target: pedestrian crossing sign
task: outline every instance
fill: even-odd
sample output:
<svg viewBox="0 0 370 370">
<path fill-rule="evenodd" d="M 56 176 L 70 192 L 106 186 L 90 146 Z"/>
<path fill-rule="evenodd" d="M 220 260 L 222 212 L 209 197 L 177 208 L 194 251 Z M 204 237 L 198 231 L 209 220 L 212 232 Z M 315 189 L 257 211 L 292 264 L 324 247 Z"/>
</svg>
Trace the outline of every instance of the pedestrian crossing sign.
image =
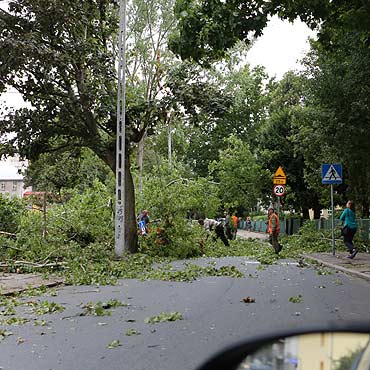
<svg viewBox="0 0 370 370">
<path fill-rule="evenodd" d="M 322 184 L 340 184 L 343 182 L 342 175 L 342 165 L 340 164 L 323 164 L 322 167 Z"/>
</svg>

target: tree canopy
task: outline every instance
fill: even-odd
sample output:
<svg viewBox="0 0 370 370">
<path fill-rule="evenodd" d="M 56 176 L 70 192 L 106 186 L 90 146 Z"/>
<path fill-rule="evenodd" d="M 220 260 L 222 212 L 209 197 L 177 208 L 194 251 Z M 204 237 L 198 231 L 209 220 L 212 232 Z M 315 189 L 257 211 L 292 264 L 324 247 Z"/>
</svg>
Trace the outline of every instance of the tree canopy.
<svg viewBox="0 0 370 370">
<path fill-rule="evenodd" d="M 225 55 L 225 51 L 231 47 L 239 40 L 250 44 L 254 38 L 261 36 L 270 16 L 277 15 L 282 18 L 292 21 L 298 17 L 313 29 L 319 28 L 319 37 L 322 42 L 328 45 L 333 45 L 340 36 L 339 29 L 348 29 L 355 30 L 359 35 L 362 42 L 369 45 L 370 41 L 370 7 L 367 0 L 358 0 L 347 2 L 324 0 L 274 0 L 270 1 L 256 0 L 250 1 L 232 0 L 228 1 L 214 0 L 177 0 L 175 10 L 176 15 L 179 21 L 177 31 L 172 34 L 170 46 L 175 53 L 183 58 L 204 62 L 219 58 Z"/>
</svg>

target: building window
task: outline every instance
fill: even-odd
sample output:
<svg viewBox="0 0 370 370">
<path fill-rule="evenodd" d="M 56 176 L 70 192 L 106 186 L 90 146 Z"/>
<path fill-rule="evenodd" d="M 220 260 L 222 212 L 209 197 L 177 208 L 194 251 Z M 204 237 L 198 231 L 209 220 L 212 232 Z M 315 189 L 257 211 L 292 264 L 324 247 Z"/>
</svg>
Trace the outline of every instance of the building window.
<svg viewBox="0 0 370 370">
<path fill-rule="evenodd" d="M 17 191 L 17 181 L 13 181 L 12 191 L 13 189 L 13 191 Z"/>
<path fill-rule="evenodd" d="M 1 191 L 5 191 L 5 184 L 3 181 L 0 185 L 0 189 Z"/>
</svg>

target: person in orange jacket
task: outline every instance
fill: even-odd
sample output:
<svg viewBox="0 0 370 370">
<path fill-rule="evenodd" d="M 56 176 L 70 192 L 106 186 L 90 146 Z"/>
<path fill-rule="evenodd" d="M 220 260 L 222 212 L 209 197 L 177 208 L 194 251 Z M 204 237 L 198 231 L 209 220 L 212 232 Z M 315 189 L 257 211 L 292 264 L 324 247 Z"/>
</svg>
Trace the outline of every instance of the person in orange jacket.
<svg viewBox="0 0 370 370">
<path fill-rule="evenodd" d="M 238 218 L 234 212 L 232 216 L 231 215 L 232 227 L 232 239 L 235 240 L 236 238 L 237 231 L 238 227 Z"/>
<path fill-rule="evenodd" d="M 276 254 L 277 254 L 281 251 L 282 247 L 282 246 L 278 241 L 278 236 L 280 232 L 280 221 L 278 216 L 275 212 L 273 207 L 269 207 L 268 210 L 268 220 L 267 231 L 269 234 L 269 241 L 271 245 L 272 245 L 274 249 Z"/>
</svg>

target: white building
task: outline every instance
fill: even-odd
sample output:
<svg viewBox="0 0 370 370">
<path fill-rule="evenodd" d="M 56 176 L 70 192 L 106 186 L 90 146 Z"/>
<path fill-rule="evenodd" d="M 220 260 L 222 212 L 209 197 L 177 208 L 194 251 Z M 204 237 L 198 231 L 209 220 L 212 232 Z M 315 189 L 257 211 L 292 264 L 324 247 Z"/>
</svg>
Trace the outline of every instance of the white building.
<svg viewBox="0 0 370 370">
<path fill-rule="evenodd" d="M 22 172 L 27 166 L 27 161 L 21 161 L 16 157 L 10 157 L 1 161 L 0 162 L 0 194 L 6 194 L 12 196 L 22 197 L 25 191 L 31 191 L 32 187 L 24 188 L 24 182 Z"/>
</svg>

